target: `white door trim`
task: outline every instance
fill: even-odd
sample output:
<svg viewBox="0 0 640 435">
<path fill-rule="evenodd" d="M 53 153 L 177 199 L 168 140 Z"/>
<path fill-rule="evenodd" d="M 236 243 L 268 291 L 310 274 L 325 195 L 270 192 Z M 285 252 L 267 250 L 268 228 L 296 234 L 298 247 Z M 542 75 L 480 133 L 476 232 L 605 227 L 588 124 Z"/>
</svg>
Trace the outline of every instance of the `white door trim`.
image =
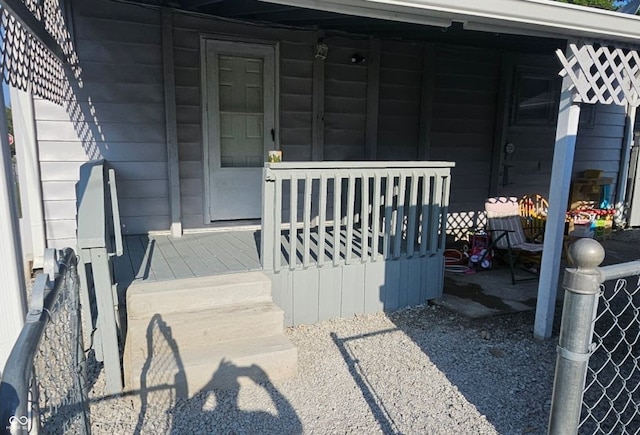
<svg viewBox="0 0 640 435">
<path fill-rule="evenodd" d="M 216 80 L 217 72 L 215 68 L 207 69 L 207 48 L 213 46 L 219 48 L 223 51 L 228 51 L 232 54 L 236 53 L 238 47 L 242 47 L 244 53 L 249 54 L 253 52 L 262 55 L 265 48 L 273 50 L 273 85 L 265 93 L 265 101 L 273 101 L 273 125 L 264 125 L 264 137 L 271 137 L 271 128 L 275 129 L 275 149 L 280 150 L 279 107 L 279 44 L 275 42 L 267 42 L 242 38 L 232 39 L 225 36 L 201 35 L 200 40 L 201 99 L 202 144 L 203 172 L 203 222 L 206 226 L 212 223 L 213 217 L 211 199 L 212 195 L 211 188 L 211 171 L 216 168 L 211 164 L 212 157 L 216 160 L 216 165 L 220 168 L 219 156 L 213 157 L 210 152 L 209 135 L 211 131 L 209 120 L 211 115 L 216 115 L 218 111 L 218 106 L 210 108 L 208 104 L 208 93 L 207 82 L 212 79 Z M 213 92 L 218 92 L 214 87 Z M 217 101 L 217 94 L 214 100 Z"/>
</svg>

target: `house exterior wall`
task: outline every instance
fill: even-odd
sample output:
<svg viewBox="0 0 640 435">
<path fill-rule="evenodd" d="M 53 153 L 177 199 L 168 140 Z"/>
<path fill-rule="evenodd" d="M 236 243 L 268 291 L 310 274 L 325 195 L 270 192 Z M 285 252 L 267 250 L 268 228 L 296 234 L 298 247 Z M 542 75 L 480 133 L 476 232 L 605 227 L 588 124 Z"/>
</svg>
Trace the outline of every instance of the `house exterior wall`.
<svg viewBox="0 0 640 435">
<path fill-rule="evenodd" d="M 452 169 L 452 177 L 450 211 L 456 213 L 483 210 L 485 200 L 489 193 L 493 143 L 501 59 L 499 52 L 487 50 L 469 49 L 453 47 L 438 47 L 435 52 L 435 81 L 433 97 L 433 116 L 430 134 L 431 142 L 430 159 L 456 161 L 456 167 Z"/>
<path fill-rule="evenodd" d="M 603 169 L 603 177 L 614 178 L 611 187 L 611 200 L 614 201 L 617 176 L 620 166 L 625 123 L 625 110 L 623 106 L 597 104 L 594 108 L 593 120 L 583 110 L 577 138 L 573 170 L 574 178 L 586 169 Z M 511 128 L 508 141 L 515 144 L 514 159 L 510 162 L 513 166 L 506 184 L 501 188 L 504 195 L 520 196 L 524 193 L 538 193 L 548 198 L 555 140 L 555 124 L 534 130 L 523 128 Z"/>
<path fill-rule="evenodd" d="M 622 150 L 625 127 L 625 110 L 624 106 L 596 104 L 595 109 L 595 115 L 593 120 L 585 119 L 583 123 L 579 126 L 573 172 L 577 175 L 587 169 L 600 169 L 604 171 L 602 176 L 612 178 L 611 191 L 611 203 L 615 204 L 618 200 L 615 196 L 617 187 L 618 173 L 621 169 L 622 159 Z"/>
<path fill-rule="evenodd" d="M 164 88 L 160 10 L 102 0 L 90 2 L 73 1 L 75 35 L 80 65 L 80 79 L 72 83 L 68 98 L 61 107 L 42 100 L 35 100 L 36 128 L 40 154 L 47 235 L 50 247 L 75 244 L 75 185 L 80 164 L 91 159 L 106 158 L 117 171 L 123 233 L 131 234 L 170 229 L 165 128 Z M 370 59 L 372 39 L 362 36 L 325 36 L 313 30 L 295 30 L 175 13 L 172 18 L 182 221 L 185 229 L 206 227 L 202 126 L 201 75 L 201 37 L 278 43 L 279 146 L 288 162 L 312 160 L 314 101 L 314 46 L 321 36 L 330 49 L 324 65 L 324 116 L 320 124 L 324 138 L 323 160 L 362 160 L 366 158 L 367 103 L 370 62 L 351 63 L 354 52 Z M 499 89 L 505 79 L 501 66 L 505 56 L 504 50 L 382 39 L 380 47 L 379 76 L 375 158 L 379 160 L 414 160 L 425 154 L 432 160 L 451 160 L 457 162 L 452 174 L 450 212 L 481 212 L 492 182 L 496 134 L 500 136 Z M 597 107 L 593 126 L 581 128 L 577 145 L 575 171 L 591 168 L 605 169 L 605 176 L 616 176 L 624 127 L 624 111 L 614 106 Z M 555 129 L 552 125 L 546 131 L 511 133 L 518 144 L 517 183 L 502 185 L 498 182 L 500 194 L 547 193 L 553 152 Z M 551 53 L 545 60 L 551 69 L 558 67 Z"/>
<path fill-rule="evenodd" d="M 76 205 L 75 184 L 78 178 L 80 165 L 89 160 L 103 158 L 108 160 L 117 172 L 120 210 L 124 233 L 138 233 L 153 230 L 166 230 L 169 226 L 169 220 L 162 64 L 159 13 L 155 10 L 102 1 L 87 2 L 74 0 L 73 5 L 76 49 L 80 60 L 78 80 L 72 80 L 65 100 L 61 106 L 38 98 L 34 101 L 43 195 L 47 241 L 50 247 L 75 246 L 76 222 Z"/>
<path fill-rule="evenodd" d="M 358 53 L 366 59 L 370 59 L 367 39 L 352 39 L 340 37 L 332 37 L 325 40 L 329 48 L 328 56 L 325 61 L 324 134 L 324 160 L 365 160 L 367 111 L 367 62 L 356 64 L 351 62 L 352 55 Z"/>
<path fill-rule="evenodd" d="M 510 110 L 506 115 L 508 124 L 504 143 L 513 143 L 515 151 L 510 155 L 503 154 L 502 159 L 503 164 L 499 190 L 501 194 L 508 196 L 519 196 L 525 194 L 540 194 L 548 198 L 555 142 L 557 114 L 553 113 L 552 121 L 540 124 L 521 125 L 515 121 L 513 110 L 516 91 L 515 76 L 511 80 Z M 598 104 L 592 107 L 584 104 L 581 113 L 573 169 L 574 177 L 586 169 L 602 169 L 605 177 L 614 177 L 611 193 L 615 195 L 615 182 L 620 164 L 625 122 L 625 110 L 622 106 Z M 514 71 L 537 72 L 557 81 L 557 93 L 560 88 L 560 77 L 556 74 L 560 68 L 559 63 L 554 55 L 544 56 L 518 55 L 511 57 Z M 511 167 L 505 169 L 505 163 Z"/>
<path fill-rule="evenodd" d="M 399 41 L 383 40 L 381 46 L 378 123 L 377 144 L 377 159 L 382 160 L 413 160 L 418 158 L 418 152 L 420 132 L 421 104 L 421 98 L 423 74 L 423 58 L 425 50 L 424 44 Z"/>
<path fill-rule="evenodd" d="M 313 31 L 293 31 L 263 26 L 255 26 L 185 14 L 174 14 L 172 18 L 176 85 L 177 123 L 180 165 L 181 207 L 184 228 L 201 228 L 205 222 L 204 206 L 205 202 L 202 126 L 201 75 L 201 36 L 225 39 L 242 39 L 246 41 L 265 41 L 279 44 L 279 64 L 280 148 L 288 161 L 307 161 L 311 159 L 312 97 L 312 75 L 313 47 L 317 38 Z"/>
</svg>

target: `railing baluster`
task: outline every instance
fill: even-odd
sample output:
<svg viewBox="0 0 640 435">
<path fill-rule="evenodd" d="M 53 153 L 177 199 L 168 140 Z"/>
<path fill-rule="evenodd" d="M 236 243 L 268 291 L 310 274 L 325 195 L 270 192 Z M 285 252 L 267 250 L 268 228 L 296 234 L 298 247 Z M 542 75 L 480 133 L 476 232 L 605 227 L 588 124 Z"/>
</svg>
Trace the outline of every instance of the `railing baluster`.
<svg viewBox="0 0 640 435">
<path fill-rule="evenodd" d="M 346 249 L 345 264 L 350 264 L 351 259 L 352 255 L 353 245 L 353 233 L 354 219 L 355 185 L 355 176 L 351 174 L 348 179 L 347 202 L 347 209 L 346 236 Z"/>
<path fill-rule="evenodd" d="M 334 206 L 333 242 L 333 262 L 334 266 L 338 266 L 340 259 L 341 221 L 341 190 L 342 178 L 338 173 L 334 175 Z"/>
<path fill-rule="evenodd" d="M 440 175 L 437 170 L 433 178 L 433 191 L 431 197 L 430 226 L 428 234 L 430 235 L 429 250 L 431 255 L 435 254 L 438 248 L 438 243 L 439 237 L 438 230 L 440 223 L 440 203 L 442 196 L 442 180 Z"/>
<path fill-rule="evenodd" d="M 123 256 L 123 246 L 122 233 L 117 190 L 115 169 L 108 169 L 108 182 L 110 190 L 110 197 L 114 237 L 115 240 L 116 256 Z"/>
<path fill-rule="evenodd" d="M 407 256 L 411 257 L 414 253 L 415 238 L 416 232 L 417 206 L 418 182 L 418 174 L 414 171 L 411 176 L 411 180 L 409 208 L 408 213 L 407 248 Z"/>
<path fill-rule="evenodd" d="M 394 242 L 394 258 L 399 258 L 401 255 L 401 248 L 404 223 L 404 219 L 406 191 L 406 182 L 407 178 L 406 174 L 401 172 L 400 175 L 398 197 L 397 215 L 396 224 L 396 228 Z"/>
<path fill-rule="evenodd" d="M 304 188 L 304 201 L 303 224 L 303 267 L 306 268 L 309 266 L 310 250 L 310 236 L 311 214 L 311 201 L 313 181 L 311 174 L 307 174 L 305 179 Z"/>
<path fill-rule="evenodd" d="M 283 241 L 281 228 L 282 226 L 282 210 L 283 188 L 283 181 L 281 177 L 276 175 L 274 183 L 274 213 L 273 232 L 272 232 L 275 242 L 273 245 L 273 255 L 274 271 L 280 271 L 281 268 L 282 246 Z M 267 236 L 263 234 L 263 238 Z"/>
<path fill-rule="evenodd" d="M 380 201 L 381 179 L 380 174 L 376 172 L 373 179 L 374 180 L 372 210 L 372 232 L 371 255 L 372 261 L 376 261 L 378 258 L 379 234 L 380 224 Z"/>
<path fill-rule="evenodd" d="M 447 212 L 449 201 L 450 177 L 445 174 L 441 175 L 443 187 L 442 189 L 441 202 L 442 206 L 440 212 L 440 241 L 439 250 L 444 250 L 446 246 L 446 230 Z"/>
<path fill-rule="evenodd" d="M 289 264 L 291 271 L 297 267 L 297 213 L 298 179 L 296 174 L 292 174 L 290 178 L 290 218 L 289 233 L 290 241 Z"/>
<path fill-rule="evenodd" d="M 427 254 L 428 240 L 428 233 L 430 213 L 430 206 L 429 201 L 431 189 L 431 176 L 426 172 L 423 173 L 422 202 L 421 224 L 420 245 L 420 255 L 423 256 Z"/>
<path fill-rule="evenodd" d="M 386 182 L 386 192 L 384 201 L 385 215 L 383 245 L 383 257 L 385 260 L 389 258 L 391 254 L 391 240 L 392 223 L 393 205 L 394 175 L 388 171 Z"/>
<path fill-rule="evenodd" d="M 319 207 L 318 212 L 319 216 L 318 235 L 318 266 L 322 266 L 324 264 L 325 254 L 326 221 L 327 211 L 327 176 L 323 173 L 320 177 L 319 194 Z"/>
<path fill-rule="evenodd" d="M 367 262 L 369 255 L 368 249 L 369 243 L 369 192 L 369 175 L 363 172 L 361 180 L 361 192 L 362 196 L 361 201 L 360 224 L 361 250 L 361 256 L 362 262 Z"/>
</svg>

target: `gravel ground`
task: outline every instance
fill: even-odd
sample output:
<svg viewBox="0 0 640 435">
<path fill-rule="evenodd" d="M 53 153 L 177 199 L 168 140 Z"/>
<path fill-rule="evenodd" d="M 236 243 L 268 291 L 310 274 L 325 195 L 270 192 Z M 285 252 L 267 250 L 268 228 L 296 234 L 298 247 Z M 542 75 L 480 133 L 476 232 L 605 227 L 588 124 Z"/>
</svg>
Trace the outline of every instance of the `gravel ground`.
<svg viewBox="0 0 640 435">
<path fill-rule="evenodd" d="M 519 313 L 471 321 L 440 307 L 426 305 L 393 313 L 361 316 L 290 328 L 286 332 L 299 351 L 299 373 L 296 378 L 276 384 L 251 384 L 232 391 L 203 393 L 189 400 L 175 400 L 176 392 L 173 388 L 150 393 L 146 405 L 141 407 L 137 396 L 108 398 L 103 395 L 104 375 L 97 363 L 90 361 L 91 397 L 91 415 L 94 433 L 230 433 L 239 434 L 270 433 L 285 434 L 306 433 L 509 434 L 546 434 L 555 364 L 557 336 L 547 341 L 535 340 L 532 335 L 533 313 Z M 606 265 L 639 258 L 640 230 L 616 232 L 605 244 L 607 251 Z"/>
<path fill-rule="evenodd" d="M 426 305 L 393 313 L 361 316 L 290 328 L 285 331 L 299 351 L 299 375 L 282 383 L 241 386 L 238 390 L 203 393 L 189 400 L 177 400 L 172 378 L 165 380 L 167 388 L 149 393 L 142 405 L 139 396 L 107 396 L 104 392 L 104 372 L 94 358 L 88 358 L 92 429 L 95 434 L 130 433 L 221 433 L 246 434 L 269 433 L 285 434 L 308 433 L 507 434 L 546 433 L 555 363 L 557 336 L 547 341 L 537 341 L 532 337 L 533 312 L 520 313 L 476 320 L 467 319 L 440 307 Z M 627 303 L 631 300 L 637 301 L 640 290 L 636 281 L 628 280 L 628 295 L 611 301 L 610 310 L 615 314 L 610 323 L 596 324 L 596 331 L 608 349 L 592 356 L 599 376 L 625 370 L 627 383 L 638 380 L 638 366 L 617 343 L 626 337 L 636 356 L 639 312 Z M 640 258 L 640 230 L 619 231 L 604 244 L 607 252 L 606 265 Z M 607 421 L 607 425 L 623 425 L 632 432 L 638 428 L 633 409 L 625 409 L 620 420 Z M 586 402 L 600 403 L 603 392 L 597 388 L 587 390 Z M 244 368 L 227 363 L 223 368 L 245 373 Z M 597 419 L 607 414 L 607 409 L 592 411 Z M 609 328 L 612 322 L 624 327 L 625 333 Z M 620 370 L 609 363 L 619 360 Z M 616 384 L 614 393 L 626 389 Z M 557 309 L 555 329 L 557 333 L 559 313 Z M 585 427 L 595 425 L 588 421 Z"/>
<path fill-rule="evenodd" d="M 128 433 L 275 433 L 280 434 L 313 433 L 501 434 L 546 433 L 554 370 L 556 339 L 541 342 L 532 337 L 533 313 L 522 313 L 479 320 L 469 320 L 436 306 L 422 306 L 393 313 L 362 316 L 287 329 L 287 334 L 299 350 L 299 373 L 296 378 L 273 385 L 250 384 L 235 391 L 203 393 L 189 400 L 176 400 L 172 389 L 151 393 L 147 405 L 140 410 L 134 397 L 105 398 L 102 393 L 104 382 L 103 374 L 95 363 L 91 364 L 93 381 L 91 415 L 94 434 Z"/>
</svg>

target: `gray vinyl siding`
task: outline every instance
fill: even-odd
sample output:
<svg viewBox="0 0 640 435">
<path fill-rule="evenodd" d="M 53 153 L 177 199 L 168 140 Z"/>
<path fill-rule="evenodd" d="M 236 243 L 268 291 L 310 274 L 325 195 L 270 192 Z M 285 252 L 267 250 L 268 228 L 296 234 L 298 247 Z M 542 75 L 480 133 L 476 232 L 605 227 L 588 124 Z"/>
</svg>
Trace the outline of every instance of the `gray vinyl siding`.
<svg viewBox="0 0 640 435">
<path fill-rule="evenodd" d="M 431 142 L 430 158 L 434 160 L 455 161 L 457 166 L 452 169 L 450 204 L 450 212 L 463 212 L 483 210 L 489 188 L 500 66 L 500 54 L 491 51 L 443 47 L 435 50 L 435 79 L 433 98 L 433 113 L 430 138 Z"/>
<path fill-rule="evenodd" d="M 312 99 L 313 63 L 314 45 L 308 42 L 281 41 L 279 51 L 280 59 L 280 148 L 286 161 L 311 161 L 312 125 L 312 117 L 313 103 Z"/>
<path fill-rule="evenodd" d="M 574 176 L 580 176 L 580 172 L 589 169 L 598 169 L 603 170 L 603 177 L 614 178 L 611 187 L 611 201 L 616 200 L 615 196 L 618 173 L 620 169 L 626 118 L 626 114 L 624 106 L 597 104 L 595 108 L 595 114 L 592 126 L 587 124 L 580 127 L 577 139 L 573 170 Z"/>
<path fill-rule="evenodd" d="M 503 184 L 500 188 L 501 195 L 519 197 L 526 194 L 539 194 L 548 198 L 556 130 L 555 124 L 545 128 L 510 128 L 507 143 L 514 143 L 515 151 L 506 163 L 513 166 L 505 169 L 503 165 Z"/>
<path fill-rule="evenodd" d="M 330 48 L 325 64 L 325 95 L 324 102 L 325 106 L 324 127 L 324 160 L 365 160 L 365 155 L 366 110 L 367 104 L 367 63 L 352 63 L 351 59 L 355 52 L 368 59 L 368 39 L 352 39 L 333 37 L 326 40 Z"/>
<path fill-rule="evenodd" d="M 378 137 L 377 160 L 415 160 L 418 155 L 418 140 L 420 129 L 420 116 L 424 49 L 422 44 L 394 41 L 382 41 L 381 50 L 380 71 L 378 127 Z"/>
<path fill-rule="evenodd" d="M 159 12 L 148 9 L 115 4 L 107 1 L 74 1 L 74 25 L 77 51 L 80 62 L 80 82 L 72 82 L 69 93 L 61 106 L 39 99 L 34 100 L 36 132 L 39 149 L 47 242 L 49 246 L 75 245 L 76 225 L 76 207 L 75 184 L 78 178 L 80 165 L 89 160 L 103 158 L 109 161 L 117 173 L 120 201 L 120 209 L 124 233 L 137 233 L 167 229 L 169 224 L 162 65 L 160 41 Z"/>
<path fill-rule="evenodd" d="M 510 127 L 507 141 L 513 143 L 515 147 L 510 173 L 506 185 L 501 187 L 501 195 L 519 197 L 526 194 L 539 194 L 548 198 L 550 186 L 556 130 L 555 123 L 544 128 Z M 599 105 L 595 106 L 594 120 L 592 124 L 582 115 L 577 137 L 573 168 L 573 176 L 577 178 L 584 169 L 600 169 L 604 171 L 603 176 L 613 178 L 611 193 L 615 195 L 615 186 L 620 165 L 625 123 L 625 112 L 624 107 L 613 105 Z"/>
</svg>

